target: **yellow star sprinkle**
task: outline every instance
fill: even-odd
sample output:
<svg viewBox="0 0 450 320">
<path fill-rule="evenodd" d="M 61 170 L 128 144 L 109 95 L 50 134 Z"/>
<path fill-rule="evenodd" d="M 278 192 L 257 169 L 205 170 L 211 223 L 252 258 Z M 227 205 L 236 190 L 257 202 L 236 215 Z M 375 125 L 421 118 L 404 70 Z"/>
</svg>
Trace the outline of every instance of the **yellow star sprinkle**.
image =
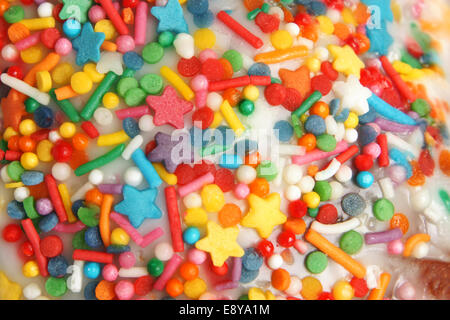
<svg viewBox="0 0 450 320">
<path fill-rule="evenodd" d="M 348 76 L 352 74 L 360 78 L 360 70 L 365 67 L 364 63 L 358 57 L 350 46 L 346 45 L 344 47 L 340 47 L 335 45 L 329 45 L 328 48 L 329 52 L 334 56 L 333 68 L 338 71 L 343 73 Z"/>
<path fill-rule="evenodd" d="M 213 264 L 217 267 L 221 267 L 229 257 L 241 257 L 244 255 L 244 251 L 236 241 L 239 233 L 239 227 L 234 227 L 224 228 L 212 221 L 208 221 L 207 226 L 207 236 L 195 243 L 196 248 L 210 253 Z"/>
<path fill-rule="evenodd" d="M 19 284 L 16 283 L 9 280 L 5 274 L 1 270 L 0 273 L 0 300 L 18 300 L 20 299 L 22 294 L 22 290 Z"/>
<path fill-rule="evenodd" d="M 261 238 L 267 238 L 271 235 L 273 228 L 286 222 L 287 218 L 279 209 L 281 200 L 279 193 L 272 193 L 267 198 L 263 199 L 251 193 L 248 198 L 250 209 L 246 216 L 242 219 L 241 224 L 242 226 L 256 229 Z"/>
</svg>

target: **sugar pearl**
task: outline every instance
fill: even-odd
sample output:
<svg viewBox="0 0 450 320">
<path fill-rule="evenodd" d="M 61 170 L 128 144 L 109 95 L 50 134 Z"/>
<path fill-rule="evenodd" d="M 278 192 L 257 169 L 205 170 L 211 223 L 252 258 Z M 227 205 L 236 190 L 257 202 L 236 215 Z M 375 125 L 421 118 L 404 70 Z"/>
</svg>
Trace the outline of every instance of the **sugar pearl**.
<svg viewBox="0 0 450 320">
<path fill-rule="evenodd" d="M 326 15 L 333 23 L 333 24 L 339 22 L 341 18 L 341 12 L 335 9 L 328 9 Z"/>
<path fill-rule="evenodd" d="M 301 279 L 300 279 L 296 276 L 292 276 L 290 279 L 290 283 L 288 288 L 285 291 L 286 294 L 293 296 L 298 295 L 302 288 L 302 284 Z"/>
<path fill-rule="evenodd" d="M 119 255 L 119 263 L 121 267 L 126 268 L 130 268 L 134 266 L 136 262 L 136 258 L 134 254 L 132 252 L 128 251 L 129 252 L 124 252 Z"/>
<path fill-rule="evenodd" d="M 24 200 L 30 196 L 30 190 L 26 187 L 19 187 L 14 190 L 14 199 L 19 202 L 23 202 Z"/>
<path fill-rule="evenodd" d="M 415 247 L 413 249 L 411 255 L 413 257 L 419 259 L 426 257 L 429 251 L 429 245 L 425 242 L 422 241 L 422 242 L 417 243 Z"/>
<path fill-rule="evenodd" d="M 36 211 L 41 215 L 45 215 L 50 214 L 53 210 L 53 206 L 51 200 L 47 198 L 41 198 L 37 200 L 36 203 L 35 208 L 36 206 Z"/>
<path fill-rule="evenodd" d="M 53 12 L 54 5 L 51 3 L 47 2 L 43 2 L 38 6 L 37 11 L 39 17 L 43 18 L 47 17 L 51 17 Z"/>
<path fill-rule="evenodd" d="M 206 76 L 202 75 L 197 75 L 191 79 L 190 84 L 191 89 L 195 91 L 202 91 L 207 90 L 208 86 L 208 80 Z"/>
<path fill-rule="evenodd" d="M 301 195 L 301 191 L 299 187 L 295 185 L 289 185 L 285 190 L 285 198 L 289 201 L 294 201 L 300 199 Z"/>
<path fill-rule="evenodd" d="M 306 242 L 300 239 L 297 239 L 294 243 L 294 248 L 301 254 L 305 254 L 307 251 L 308 247 Z"/>
<path fill-rule="evenodd" d="M 373 142 L 363 147 L 363 154 L 369 155 L 373 158 L 375 159 L 378 158 L 381 152 L 381 148 L 380 147 L 377 143 Z"/>
<path fill-rule="evenodd" d="M 198 193 L 194 192 L 192 192 L 183 198 L 183 202 L 187 209 L 188 208 L 198 208 L 202 206 L 202 201 L 201 197 Z"/>
<path fill-rule="evenodd" d="M 407 173 L 405 168 L 403 166 L 399 165 L 392 165 L 387 168 L 387 173 L 389 177 L 394 183 L 399 184 L 405 181 L 407 177 Z"/>
<path fill-rule="evenodd" d="M 170 244 L 166 242 L 162 242 L 162 243 L 157 244 L 154 251 L 156 258 L 162 261 L 166 261 L 170 260 L 174 253 L 171 244 Z"/>
<path fill-rule="evenodd" d="M 139 127 L 140 130 L 144 132 L 148 132 L 152 130 L 154 128 L 153 117 L 150 115 L 145 115 L 140 118 L 138 123 Z"/>
<path fill-rule="evenodd" d="M 104 10 L 101 6 L 97 5 L 94 5 L 89 9 L 88 16 L 90 20 L 93 24 L 97 23 L 97 22 L 106 18 L 106 14 Z"/>
<path fill-rule="evenodd" d="M 42 293 L 40 287 L 35 283 L 30 283 L 23 288 L 23 296 L 28 300 L 33 300 L 39 297 L 41 294 Z"/>
<path fill-rule="evenodd" d="M 351 143 L 355 142 L 358 138 L 358 132 L 354 129 L 346 129 L 344 138 L 346 142 Z"/>
<path fill-rule="evenodd" d="M 289 32 L 292 35 L 290 36 L 297 37 L 299 35 L 300 31 L 300 30 L 299 26 L 295 23 L 292 23 L 292 22 L 285 25 L 285 30 Z"/>
<path fill-rule="evenodd" d="M 113 282 L 114 281 L 117 279 L 119 272 L 117 267 L 113 264 L 108 264 L 103 267 L 102 274 L 103 278 L 107 281 Z"/>
<path fill-rule="evenodd" d="M 93 116 L 96 122 L 101 126 L 106 126 L 111 124 L 114 118 L 112 113 L 109 109 L 102 107 L 100 107 L 95 111 Z"/>
<path fill-rule="evenodd" d="M 56 141 L 62 140 L 62 138 L 59 134 L 57 130 L 51 130 L 49 133 L 48 139 L 53 143 L 58 142 Z"/>
<path fill-rule="evenodd" d="M 428 207 L 430 205 L 431 201 L 431 197 L 429 192 L 427 188 L 423 188 L 415 192 L 412 192 L 410 196 L 410 200 L 412 208 L 417 211 L 422 211 Z"/>
<path fill-rule="evenodd" d="M 414 300 L 416 296 L 416 291 L 414 287 L 410 282 L 406 281 L 395 290 L 395 294 L 399 299 L 404 300 Z"/>
<path fill-rule="evenodd" d="M 245 165 L 243 165 L 239 167 L 236 173 L 237 180 L 245 184 L 249 184 L 253 181 L 254 181 L 257 175 L 257 173 L 255 169 L 251 166 Z"/>
<path fill-rule="evenodd" d="M 267 262 L 269 267 L 273 270 L 279 269 L 282 266 L 283 262 L 282 256 L 279 254 L 273 254 L 268 260 Z"/>
<path fill-rule="evenodd" d="M 12 180 L 9 176 L 7 172 L 7 166 L 5 166 L 1 168 L 0 173 L 1 178 L 4 183 L 8 183 L 12 182 Z"/>
<path fill-rule="evenodd" d="M 218 111 L 223 101 L 223 99 L 221 95 L 216 92 L 210 92 L 209 94 L 208 92 L 206 103 L 207 106 L 214 111 Z"/>
<path fill-rule="evenodd" d="M 66 163 L 60 162 L 56 163 L 55 163 L 52 168 L 52 174 L 55 179 L 59 181 L 64 181 L 68 180 L 71 175 L 72 170 L 70 166 Z"/>
<path fill-rule="evenodd" d="M 303 194 L 306 193 L 310 192 L 313 190 L 315 183 L 314 179 L 311 176 L 307 175 L 301 178 L 298 184 L 298 185 L 300 189 Z"/>
<path fill-rule="evenodd" d="M 132 166 L 127 169 L 124 174 L 124 179 L 125 183 L 135 187 L 141 184 L 143 180 L 143 176 L 141 172 L 138 167 L 134 166 Z"/>
<path fill-rule="evenodd" d="M 344 189 L 341 183 L 340 183 L 336 181 L 332 181 L 329 183 L 331 188 L 332 188 L 330 200 L 336 200 L 341 198 L 343 194 Z"/>
<path fill-rule="evenodd" d="M 329 52 L 327 48 L 323 47 L 317 47 L 314 52 L 315 56 L 321 61 L 323 61 L 328 60 L 329 56 Z"/>
<path fill-rule="evenodd" d="M 1 53 L 2 57 L 5 61 L 12 62 L 18 59 L 19 55 L 19 52 L 16 47 L 12 44 L 6 44 L 2 49 Z"/>
<path fill-rule="evenodd" d="M 342 183 L 349 182 L 352 177 L 352 169 L 348 166 L 344 164 L 342 164 L 335 176 L 338 181 Z"/>
<path fill-rule="evenodd" d="M 302 168 L 299 165 L 295 164 L 291 164 L 287 166 L 286 166 L 283 171 L 283 176 L 284 180 L 287 184 L 291 184 L 291 185 L 299 183 L 301 178 L 302 178 L 303 174 Z"/>
<path fill-rule="evenodd" d="M 388 253 L 394 255 L 398 255 L 402 253 L 404 249 L 404 245 L 401 239 L 397 239 L 392 241 L 387 244 L 387 249 Z"/>
<path fill-rule="evenodd" d="M 56 53 L 62 56 L 65 56 L 69 54 L 72 50 L 72 45 L 71 41 L 66 38 L 62 37 L 57 40 L 55 44 L 55 48 L 54 48 Z"/>
<path fill-rule="evenodd" d="M 250 191 L 249 186 L 243 183 L 240 183 L 236 185 L 234 190 L 234 194 L 237 199 L 244 199 L 249 195 Z"/>
<path fill-rule="evenodd" d="M 193 248 L 189 250 L 187 254 L 188 260 L 193 263 L 199 265 L 205 262 L 207 258 L 207 256 L 206 252 L 203 251 L 195 248 Z"/>
<path fill-rule="evenodd" d="M 118 52 L 123 53 L 125 53 L 134 50 L 135 47 L 135 43 L 134 38 L 128 35 L 120 35 L 116 40 L 117 48 Z"/>
<path fill-rule="evenodd" d="M 274 6 L 269 8 L 268 14 L 277 16 L 280 21 L 283 21 L 284 19 L 284 14 L 283 10 L 279 7 Z"/>
<path fill-rule="evenodd" d="M 114 290 L 118 299 L 121 300 L 129 300 L 134 296 L 135 292 L 134 285 L 131 281 L 125 280 L 121 280 L 115 285 Z"/>
<path fill-rule="evenodd" d="M 98 185 L 102 183 L 104 178 L 104 174 L 101 170 L 97 169 L 95 169 L 91 171 L 88 177 L 89 182 L 95 185 Z"/>
</svg>

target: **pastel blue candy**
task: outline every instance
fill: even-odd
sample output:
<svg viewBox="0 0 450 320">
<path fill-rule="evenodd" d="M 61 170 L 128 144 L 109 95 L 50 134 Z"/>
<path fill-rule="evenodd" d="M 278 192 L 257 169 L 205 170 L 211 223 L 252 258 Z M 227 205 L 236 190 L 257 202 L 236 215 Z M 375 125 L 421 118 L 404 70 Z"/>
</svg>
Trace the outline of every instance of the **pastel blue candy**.
<svg viewBox="0 0 450 320">
<path fill-rule="evenodd" d="M 48 232 L 52 230 L 58 223 L 59 221 L 58 217 L 55 212 L 53 212 L 43 217 L 39 222 L 39 226 L 40 230 L 44 232 Z"/>
<path fill-rule="evenodd" d="M 186 7 L 189 12 L 194 15 L 198 15 L 203 14 L 209 9 L 209 5 L 208 0 L 188 0 Z"/>
<path fill-rule="evenodd" d="M 194 24 L 199 28 L 205 28 L 209 27 L 213 24 L 214 20 L 214 14 L 211 10 L 207 10 L 205 13 L 198 15 L 194 15 Z"/>
<path fill-rule="evenodd" d="M 247 270 L 252 271 L 256 271 L 260 269 L 263 263 L 263 257 L 259 255 L 255 248 L 246 248 L 245 251 L 244 255 L 242 258 L 242 266 Z"/>
<path fill-rule="evenodd" d="M 219 166 L 224 168 L 231 169 L 236 169 L 242 165 L 244 163 L 243 162 L 242 158 L 235 154 L 222 154 L 219 161 Z"/>
<path fill-rule="evenodd" d="M 87 229 L 84 236 L 85 238 L 85 242 L 89 247 L 93 248 L 97 248 L 102 246 L 103 244 L 100 233 L 99 229 L 96 225 L 96 227 L 91 227 L 87 228 Z"/>
<path fill-rule="evenodd" d="M 380 20 L 380 25 L 375 27 L 367 25 L 366 28 L 366 34 L 370 41 L 370 45 L 369 52 L 376 53 L 380 55 L 386 55 L 390 46 L 393 42 L 393 39 L 388 32 L 386 25 L 386 21 Z"/>
<path fill-rule="evenodd" d="M 248 75 L 251 76 L 269 76 L 271 75 L 271 71 L 269 66 L 264 63 L 259 62 L 254 64 L 248 69 Z"/>
<path fill-rule="evenodd" d="M 395 148 L 391 148 L 389 151 L 389 156 L 393 161 L 399 165 L 403 166 L 406 169 L 407 173 L 407 178 L 410 178 L 412 175 L 412 168 L 410 164 L 407 159 L 407 158 L 403 152 Z"/>
<path fill-rule="evenodd" d="M 101 32 L 94 32 L 93 28 L 91 23 L 85 23 L 83 26 L 80 36 L 79 36 L 72 41 L 73 48 L 77 51 L 76 60 L 76 65 L 82 66 L 86 63 L 90 61 L 94 62 L 98 62 L 100 58 L 100 48 L 105 39 L 105 33 Z"/>
<path fill-rule="evenodd" d="M 257 141 L 246 139 L 245 140 L 241 140 L 236 143 L 234 147 L 234 151 L 240 156 L 243 156 L 249 154 L 258 149 L 258 145 Z"/>
<path fill-rule="evenodd" d="M 53 111 L 49 108 L 45 106 L 40 106 L 35 110 L 33 114 L 34 120 L 37 125 L 42 128 L 49 128 L 52 126 L 54 119 L 54 115 Z"/>
<path fill-rule="evenodd" d="M 34 171 L 30 170 L 31 171 L 26 171 L 20 176 L 22 183 L 26 186 L 32 186 L 37 185 L 43 182 L 44 178 L 44 174 L 42 172 L 38 171 Z"/>
<path fill-rule="evenodd" d="M 85 300 L 97 300 L 95 292 L 96 288 L 100 281 L 90 281 L 85 287 L 83 292 Z"/>
<path fill-rule="evenodd" d="M 75 19 L 67 19 L 63 24 L 63 31 L 64 33 L 68 38 L 72 39 L 76 37 L 80 34 L 81 30 L 81 26 L 80 22 Z"/>
<path fill-rule="evenodd" d="M 273 129 L 274 129 L 274 133 L 275 135 L 278 139 L 279 140 L 283 142 L 289 142 L 293 135 L 293 128 L 291 124 L 287 121 L 283 120 L 279 120 L 281 121 L 276 122 Z"/>
<path fill-rule="evenodd" d="M 65 258 L 61 255 L 48 259 L 47 272 L 53 277 L 59 278 L 64 276 L 67 272 L 66 269 L 67 271 L 68 264 Z"/>
<path fill-rule="evenodd" d="M 131 250 L 129 245 L 111 245 L 107 247 L 106 250 L 107 253 L 118 254 L 125 252 L 129 252 Z"/>
<path fill-rule="evenodd" d="M 79 199 L 81 200 L 76 200 L 76 201 L 72 203 L 72 208 L 71 206 L 72 211 L 77 218 L 78 216 L 78 211 L 80 208 L 85 206 L 84 200 L 83 200 Z"/>
<path fill-rule="evenodd" d="M 137 53 L 133 51 L 127 51 L 123 56 L 123 60 L 126 67 L 132 70 L 136 71 L 140 70 L 143 66 L 144 65 L 144 61 L 142 57 Z"/>
<path fill-rule="evenodd" d="M 360 1 L 370 8 L 367 8 L 370 10 L 372 14 L 375 14 L 374 10 L 375 10 L 379 11 L 377 13 L 379 16 L 381 20 L 393 21 L 393 14 L 391 8 L 391 0 L 362 0 Z"/>
<path fill-rule="evenodd" d="M 376 114 L 375 110 L 371 107 L 369 105 L 369 111 L 364 114 L 359 116 L 359 123 L 362 124 L 366 124 L 372 122 L 374 122 L 376 118 Z"/>
<path fill-rule="evenodd" d="M 316 1 L 311 1 L 307 7 L 307 11 L 309 14 L 317 16 L 322 15 L 326 13 L 327 9 L 326 5 L 322 2 Z"/>
<path fill-rule="evenodd" d="M 25 211 L 22 203 L 15 200 L 12 201 L 7 204 L 7 213 L 10 218 L 20 220 L 26 218 L 26 213 Z"/>
<path fill-rule="evenodd" d="M 347 119 L 349 115 L 350 111 L 348 108 L 343 108 L 340 113 L 334 116 L 336 122 L 345 122 Z"/>
<path fill-rule="evenodd" d="M 382 116 L 387 119 L 401 124 L 412 125 L 416 125 L 416 121 L 401 111 L 393 107 L 377 96 L 373 93 L 367 100 L 369 104 L 376 112 Z"/>
<path fill-rule="evenodd" d="M 185 229 L 183 233 L 183 238 L 184 242 L 190 245 L 194 245 L 200 238 L 200 232 L 198 228 L 194 227 L 189 227 Z"/>
<path fill-rule="evenodd" d="M 154 17 L 158 20 L 157 32 L 161 33 L 165 31 L 170 31 L 176 34 L 181 33 L 189 33 L 189 29 L 184 17 L 183 10 L 178 0 L 168 0 L 167 4 L 164 7 L 154 6 L 151 8 L 151 12 Z"/>
<path fill-rule="evenodd" d="M 140 170 L 146 180 L 151 188 L 155 188 L 161 185 L 162 181 L 152 164 L 145 156 L 145 155 L 142 149 L 138 148 L 137 150 L 133 152 L 132 157 L 131 157 L 133 161 Z"/>
<path fill-rule="evenodd" d="M 257 278 L 259 274 L 259 269 L 257 270 L 249 270 L 243 267 L 242 266 L 241 273 L 241 274 L 239 282 L 244 283 L 249 283 Z"/>
<path fill-rule="evenodd" d="M 129 118 L 125 118 L 122 123 L 123 129 L 127 135 L 131 138 L 133 138 L 136 136 L 140 133 L 140 131 L 138 123 L 134 118 L 128 117 Z"/>
<path fill-rule="evenodd" d="M 305 122 L 305 123 L 304 127 L 306 131 L 313 134 L 317 136 L 324 134 L 326 131 L 326 127 L 325 122 L 323 118 L 317 115 L 310 115 Z"/>
<path fill-rule="evenodd" d="M 341 206 L 344 212 L 349 215 L 352 216 L 357 216 L 361 214 L 364 210 L 366 207 L 366 202 L 362 196 L 361 196 L 357 193 L 348 193 L 342 197 L 341 202 Z"/>
<path fill-rule="evenodd" d="M 357 129 L 358 133 L 358 140 L 361 145 L 361 146 L 365 146 L 374 141 L 376 140 L 377 134 L 376 130 L 371 126 L 369 125 L 362 125 Z"/>
<path fill-rule="evenodd" d="M 336 98 L 335 98 L 331 100 L 329 104 L 329 111 L 330 115 L 335 116 L 339 110 L 340 104 L 340 99 Z"/>
<path fill-rule="evenodd" d="M 95 279 L 100 275 L 101 269 L 100 264 L 96 262 L 87 262 L 84 266 L 83 271 L 85 276 L 90 279 Z"/>
<path fill-rule="evenodd" d="M 370 187 L 373 183 L 374 181 L 374 177 L 371 172 L 365 171 L 361 171 L 357 174 L 356 179 L 357 185 L 361 188 L 365 189 Z"/>
</svg>

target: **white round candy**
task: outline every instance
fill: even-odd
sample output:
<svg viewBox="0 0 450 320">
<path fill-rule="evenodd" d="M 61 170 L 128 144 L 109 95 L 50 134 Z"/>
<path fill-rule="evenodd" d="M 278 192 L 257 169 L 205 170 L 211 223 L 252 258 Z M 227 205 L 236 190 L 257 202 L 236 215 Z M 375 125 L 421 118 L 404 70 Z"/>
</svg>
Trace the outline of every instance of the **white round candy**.
<svg viewBox="0 0 450 320">
<path fill-rule="evenodd" d="M 89 182 L 95 185 L 98 185 L 102 183 L 104 178 L 104 174 L 101 170 L 97 169 L 95 169 L 91 171 L 88 177 Z"/>
<path fill-rule="evenodd" d="M 338 130 L 338 126 L 333 116 L 330 115 L 325 118 L 326 129 L 326 133 L 330 135 L 334 135 L 337 134 Z"/>
<path fill-rule="evenodd" d="M 162 261 L 166 261 L 170 260 L 174 253 L 171 244 L 170 244 L 166 242 L 164 242 L 157 244 L 155 247 L 155 257 L 160 260 Z"/>
<path fill-rule="evenodd" d="M 53 143 L 55 143 L 60 140 L 62 140 L 62 138 L 59 134 L 57 130 L 51 130 L 49 133 L 48 139 Z"/>
<path fill-rule="evenodd" d="M 127 169 L 124 174 L 124 179 L 125 183 L 135 187 L 141 184 L 143 180 L 143 176 L 141 172 L 138 167 L 134 166 L 132 166 Z"/>
<path fill-rule="evenodd" d="M 292 35 L 290 36 L 297 37 L 299 35 L 300 31 L 300 29 L 298 25 L 292 22 L 285 25 L 285 30 L 289 32 Z"/>
<path fill-rule="evenodd" d="M 299 182 L 303 175 L 303 171 L 301 167 L 299 165 L 295 164 L 290 164 L 284 168 L 283 173 L 283 177 L 285 182 L 292 185 L 292 184 L 296 184 Z"/>
<path fill-rule="evenodd" d="M 431 197 L 429 192 L 427 188 L 423 188 L 418 191 L 411 193 L 410 199 L 411 201 L 411 205 L 415 211 L 422 211 L 428 207 L 430 205 L 431 201 Z"/>
<path fill-rule="evenodd" d="M 342 184 L 336 181 L 332 181 L 328 184 L 330 184 L 331 190 L 331 195 L 330 200 L 336 200 L 341 198 L 343 194 L 343 188 Z"/>
<path fill-rule="evenodd" d="M 0 171 L 0 176 L 2 180 L 4 183 L 8 183 L 12 182 L 12 180 L 9 176 L 7 172 L 7 167 L 9 166 L 5 165 L 7 166 L 2 167 Z"/>
<path fill-rule="evenodd" d="M 194 192 L 192 192 L 183 198 L 183 202 L 187 209 L 188 208 L 198 208 L 202 206 L 202 201 L 201 197 L 198 193 Z"/>
<path fill-rule="evenodd" d="M 344 164 L 342 164 L 336 174 L 335 177 L 339 182 L 344 183 L 350 181 L 350 180 L 352 177 L 352 169 L 348 166 Z"/>
<path fill-rule="evenodd" d="M 52 3 L 46 2 L 42 2 L 38 7 L 37 12 L 39 17 L 43 18 L 48 17 L 52 17 L 54 5 Z"/>
<path fill-rule="evenodd" d="M 429 251 L 429 245 L 425 242 L 422 241 L 422 242 L 417 243 L 413 249 L 411 255 L 413 257 L 419 259 L 426 257 Z"/>
<path fill-rule="evenodd" d="M 185 59 L 191 59 L 194 55 L 194 39 L 190 34 L 186 33 L 178 33 L 174 41 L 173 40 L 173 45 L 178 55 Z"/>
<path fill-rule="evenodd" d="M 353 129 L 346 129 L 344 138 L 346 142 L 351 143 L 355 142 L 358 138 L 358 134 L 357 130 Z"/>
<path fill-rule="evenodd" d="M 283 10 L 279 7 L 274 6 L 269 8 L 268 14 L 272 15 L 276 15 L 280 21 L 283 21 L 284 19 L 284 14 Z"/>
<path fill-rule="evenodd" d="M 103 107 L 100 107 L 95 111 L 93 116 L 96 122 L 101 126 L 106 126 L 111 124 L 113 120 L 113 116 L 112 112 L 108 109 Z"/>
<path fill-rule="evenodd" d="M 41 295 L 41 290 L 39 286 L 35 283 L 30 283 L 23 288 L 23 293 L 24 297 L 28 300 L 33 300 L 37 298 Z"/>
<path fill-rule="evenodd" d="M 285 293 L 289 295 L 294 296 L 299 294 L 302 288 L 302 284 L 301 279 L 296 276 L 292 276 L 290 279 L 290 283 L 288 288 L 285 291 Z"/>
<path fill-rule="evenodd" d="M 289 185 L 285 190 L 285 198 L 289 201 L 294 201 L 300 199 L 301 195 L 301 191 L 299 187 L 296 185 Z"/>
<path fill-rule="evenodd" d="M 208 92 L 206 103 L 207 106 L 214 111 L 218 111 L 223 101 L 223 99 L 221 95 L 216 92 L 210 92 L 209 94 Z"/>
<path fill-rule="evenodd" d="M 138 125 L 140 130 L 144 132 L 148 132 L 152 130 L 154 128 L 153 117 L 150 115 L 143 115 L 139 120 Z"/>
<path fill-rule="evenodd" d="M 314 187 L 315 183 L 315 181 L 311 176 L 307 175 L 305 176 L 303 176 L 299 182 L 298 185 L 302 193 L 307 193 L 312 191 Z"/>
<path fill-rule="evenodd" d="M 279 254 L 273 254 L 268 260 L 267 262 L 269 267 L 274 270 L 278 269 L 282 266 L 283 262 L 283 259 L 281 255 Z"/>
<path fill-rule="evenodd" d="M 54 164 L 52 168 L 52 174 L 55 179 L 59 181 L 64 181 L 68 180 L 71 175 L 71 171 L 72 171 L 71 167 L 66 163 L 62 162 L 58 162 Z"/>
<path fill-rule="evenodd" d="M 337 142 L 340 142 L 343 138 L 344 140 L 345 132 L 345 127 L 343 123 L 339 122 L 338 124 L 337 122 L 337 130 L 335 134 L 334 135 Z"/>
<path fill-rule="evenodd" d="M 12 62 L 18 59 L 19 55 L 19 52 L 16 47 L 12 44 L 8 44 L 4 46 L 1 52 L 2 57 L 5 61 Z"/>
<path fill-rule="evenodd" d="M 323 61 L 328 60 L 329 56 L 329 52 L 327 48 L 323 47 L 317 47 L 314 52 L 315 56 L 321 61 Z"/>
<path fill-rule="evenodd" d="M 30 196 L 30 192 L 28 188 L 26 187 L 19 187 L 14 190 L 14 199 L 19 202 L 23 202 L 24 200 Z"/>
<path fill-rule="evenodd" d="M 249 184 L 254 181 L 257 175 L 257 174 L 256 170 L 252 167 L 247 165 L 243 165 L 239 167 L 236 173 L 237 180 L 242 183 L 247 184 Z"/>
<path fill-rule="evenodd" d="M 341 13 L 338 10 L 334 9 L 328 9 L 326 15 L 333 23 L 334 24 L 340 21 L 341 17 Z"/>
</svg>

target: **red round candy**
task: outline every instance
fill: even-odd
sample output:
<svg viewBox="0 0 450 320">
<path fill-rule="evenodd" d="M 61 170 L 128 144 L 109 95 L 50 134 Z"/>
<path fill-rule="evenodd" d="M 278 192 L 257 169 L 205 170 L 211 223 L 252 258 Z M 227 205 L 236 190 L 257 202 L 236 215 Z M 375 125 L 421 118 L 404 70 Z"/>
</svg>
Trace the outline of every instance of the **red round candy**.
<svg viewBox="0 0 450 320">
<path fill-rule="evenodd" d="M 20 240 L 22 236 L 22 231 L 19 225 L 15 224 L 8 224 L 3 230 L 3 231 L 2 235 L 4 240 L 8 242 L 16 242 Z"/>
<path fill-rule="evenodd" d="M 292 231 L 286 230 L 285 230 L 279 234 L 277 238 L 277 240 L 278 244 L 284 247 L 288 248 L 293 246 L 296 240 L 295 235 Z"/>
<path fill-rule="evenodd" d="M 295 111 L 301 104 L 303 100 L 301 93 L 297 90 L 293 88 L 286 88 L 286 96 L 282 104 L 283 107 L 289 111 Z"/>
<path fill-rule="evenodd" d="M 305 12 L 300 12 L 295 16 L 294 21 L 294 22 L 300 26 L 305 26 L 313 24 L 313 19 L 310 15 Z"/>
<path fill-rule="evenodd" d="M 367 286 L 366 280 L 355 277 L 353 277 L 350 282 L 350 284 L 353 288 L 355 297 L 357 297 L 361 298 L 367 295 L 367 294 L 369 290 Z"/>
<path fill-rule="evenodd" d="M 194 170 L 190 165 L 186 164 L 181 164 L 179 165 L 178 165 L 174 173 L 177 177 L 177 184 L 180 185 L 185 185 L 189 183 L 195 179 L 195 174 Z"/>
<path fill-rule="evenodd" d="M 52 258 L 57 256 L 61 254 L 63 250 L 63 243 L 61 239 L 57 236 L 55 235 L 51 235 L 53 236 L 48 236 L 40 240 L 40 248 L 41 252 L 45 257 Z"/>
<path fill-rule="evenodd" d="M 372 156 L 364 154 L 359 154 L 361 155 L 356 156 L 354 160 L 355 167 L 359 170 L 357 171 L 367 171 L 371 169 L 373 165 L 373 161 L 374 163 Z"/>
<path fill-rule="evenodd" d="M 192 117 L 192 121 L 194 125 L 198 128 L 203 129 L 203 130 L 208 128 L 212 123 L 214 119 L 214 114 L 213 110 L 208 107 L 203 107 L 198 109 L 193 113 Z"/>
<path fill-rule="evenodd" d="M 288 208 L 289 215 L 296 218 L 301 218 L 306 215 L 308 209 L 306 204 L 303 200 L 299 199 L 289 203 Z"/>
<path fill-rule="evenodd" d="M 34 250 L 30 241 L 25 241 L 25 242 L 21 244 L 20 248 L 20 252 L 26 257 L 32 257 L 34 254 Z"/>
<path fill-rule="evenodd" d="M 220 276 L 224 276 L 225 275 L 228 273 L 228 265 L 225 261 L 223 265 L 218 267 L 213 265 L 211 262 L 211 270 L 216 274 Z"/>
<path fill-rule="evenodd" d="M 147 275 L 139 277 L 134 283 L 135 293 L 135 294 L 141 296 L 143 296 L 149 293 L 152 289 L 153 280 L 151 276 Z"/>
<path fill-rule="evenodd" d="M 217 81 L 223 79 L 225 72 L 222 64 L 218 59 L 214 59 L 210 58 L 211 59 L 208 59 L 202 64 L 201 69 L 201 74 L 206 75 L 207 79 L 213 81 Z"/>
<path fill-rule="evenodd" d="M 9 66 L 7 73 L 8 75 L 16 78 L 22 80 L 23 78 L 23 72 L 21 68 L 19 66 L 15 65 L 10 67 Z"/>
<path fill-rule="evenodd" d="M 202 67 L 201 61 L 196 57 L 194 55 L 193 57 L 189 59 L 181 58 L 178 63 L 177 65 L 177 69 L 180 75 L 184 76 L 185 77 L 192 77 L 199 73 Z"/>
<path fill-rule="evenodd" d="M 215 167 L 214 163 L 211 162 L 207 160 L 202 160 L 201 162 L 194 165 L 193 167 L 195 174 L 196 177 L 199 177 L 204 175 L 208 173 L 209 172 L 213 174 L 214 175 L 216 171 L 216 167 Z"/>
<path fill-rule="evenodd" d="M 138 5 L 139 1 L 140 0 L 122 0 L 122 6 L 125 8 L 134 8 Z"/>
<path fill-rule="evenodd" d="M 338 78 L 339 74 L 333 67 L 331 62 L 327 61 L 323 61 L 321 65 L 321 71 L 326 77 L 332 81 L 334 81 Z"/>
<path fill-rule="evenodd" d="M 145 148 L 145 154 L 148 155 L 155 147 L 156 149 L 156 141 L 154 140 L 152 140 L 148 142 Z"/>
<path fill-rule="evenodd" d="M 316 218 L 317 221 L 323 224 L 334 224 L 337 220 L 338 216 L 338 212 L 335 206 L 331 204 L 325 204 L 320 207 Z"/>
<path fill-rule="evenodd" d="M 49 49 L 53 49 L 57 40 L 61 38 L 61 34 L 59 30 L 55 28 L 47 28 L 41 32 L 40 38 L 42 43 Z"/>
<path fill-rule="evenodd" d="M 419 164 L 420 169 L 424 175 L 429 177 L 433 176 L 435 165 L 434 161 L 429 152 L 427 149 L 425 149 L 421 151 L 418 162 Z"/>
<path fill-rule="evenodd" d="M 73 152 L 73 148 L 72 147 L 69 143 L 62 140 L 58 140 L 54 145 L 51 151 L 53 158 L 58 162 L 68 162 L 71 158 Z"/>
<path fill-rule="evenodd" d="M 261 12 L 256 16 L 255 20 L 255 24 L 258 25 L 262 32 L 267 33 L 271 33 L 275 31 L 279 28 L 280 21 L 277 16 L 268 14 L 263 12 Z"/>
<path fill-rule="evenodd" d="M 264 93 L 265 98 L 270 105 L 274 106 L 281 105 L 284 101 L 286 98 L 287 94 L 286 89 L 283 85 L 277 83 L 273 83 L 271 84 L 265 88 Z"/>
<path fill-rule="evenodd" d="M 319 295 L 318 300 L 334 300 L 334 298 L 332 294 L 328 292 L 323 292 Z"/>
<path fill-rule="evenodd" d="M 59 15 L 64 5 L 63 3 L 59 3 L 54 6 L 52 13 L 53 18 L 58 22 L 63 22 L 64 20 L 59 17 Z"/>
<path fill-rule="evenodd" d="M 256 248 L 260 255 L 267 258 L 268 257 L 269 257 L 273 254 L 274 250 L 274 248 L 273 244 L 269 240 L 263 239 L 258 243 L 257 248 Z"/>
<path fill-rule="evenodd" d="M 220 188 L 223 192 L 227 192 L 233 189 L 235 184 L 234 177 L 233 173 L 228 169 L 224 168 L 223 168 L 216 170 L 214 177 L 214 183 L 220 187 Z"/>
<path fill-rule="evenodd" d="M 320 91 L 323 96 L 327 95 L 331 90 L 332 86 L 332 83 L 330 79 L 326 76 L 322 74 L 323 75 L 318 75 L 313 77 L 311 80 L 311 87 L 313 91 L 317 90 Z"/>
</svg>

